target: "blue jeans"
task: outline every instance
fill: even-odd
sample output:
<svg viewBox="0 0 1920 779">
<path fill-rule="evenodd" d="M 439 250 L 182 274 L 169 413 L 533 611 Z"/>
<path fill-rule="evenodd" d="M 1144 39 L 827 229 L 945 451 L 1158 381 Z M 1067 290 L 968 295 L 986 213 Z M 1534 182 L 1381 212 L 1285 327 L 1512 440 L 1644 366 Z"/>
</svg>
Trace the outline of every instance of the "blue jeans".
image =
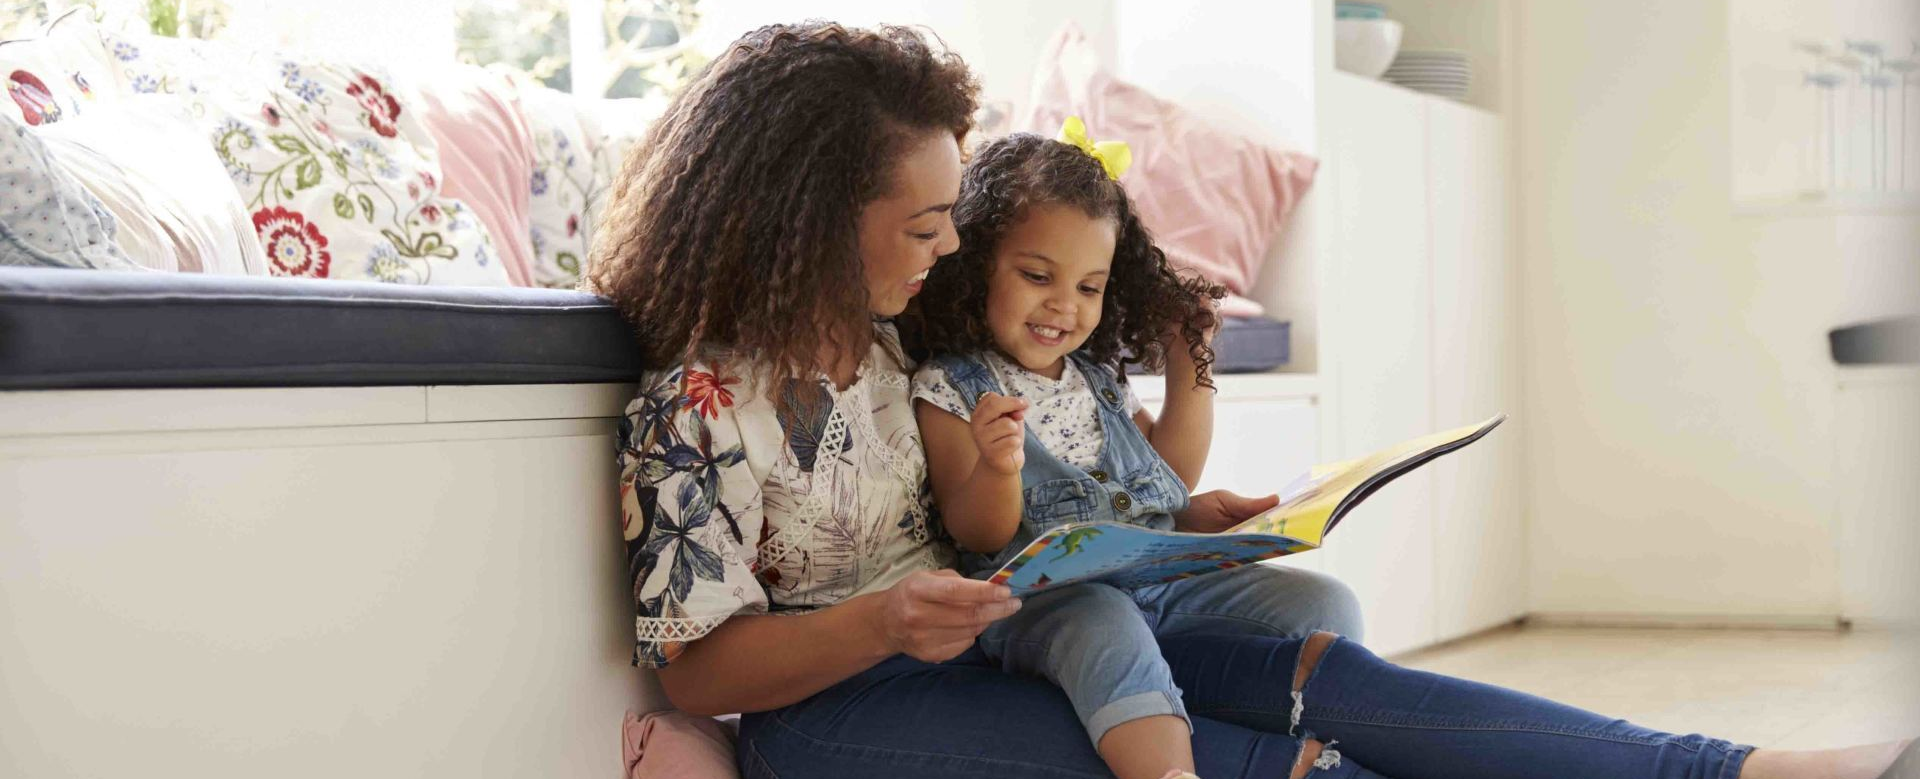
<svg viewBox="0 0 1920 779">
<path fill-rule="evenodd" d="M 1361 625 L 1359 604 L 1349 589 L 1329 577 L 1298 569 L 1261 565 L 1128 591 L 1101 584 L 1076 584 L 1027 597 L 1021 611 L 991 626 L 978 638 L 979 649 L 1006 672 L 1042 677 L 1064 690 L 1091 742 L 1097 745 L 1108 729 L 1120 724 L 1149 716 L 1168 715 L 1189 719 L 1178 688 L 1157 644 L 1160 638 L 1196 634 L 1231 634 L 1299 637 L 1319 629 L 1358 638 Z"/>
<path fill-rule="evenodd" d="M 1197 773 L 1206 779 L 1266 779 L 1289 776 L 1305 737 L 1330 744 L 1308 776 L 1380 779 L 1736 779 L 1750 748 L 1700 736 L 1661 733 L 1510 690 L 1391 665 L 1354 642 L 1339 639 L 1328 648 L 1295 699 L 1292 680 L 1304 639 L 1250 635 L 1194 634 L 1159 641 L 1191 716 Z M 976 648 L 947 663 L 931 664 L 899 655 L 797 704 L 743 717 L 738 756 L 744 779 L 970 778 L 1105 779 L 1112 776 L 1083 733 L 1073 708 L 1059 689 L 1044 681 L 999 671 Z"/>
</svg>

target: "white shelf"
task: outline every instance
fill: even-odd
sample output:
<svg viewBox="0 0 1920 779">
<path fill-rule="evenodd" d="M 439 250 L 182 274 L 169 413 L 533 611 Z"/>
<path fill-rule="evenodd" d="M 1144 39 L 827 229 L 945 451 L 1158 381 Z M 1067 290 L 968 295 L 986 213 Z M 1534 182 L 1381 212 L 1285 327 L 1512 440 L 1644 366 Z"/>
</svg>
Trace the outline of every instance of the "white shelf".
<svg viewBox="0 0 1920 779">
<path fill-rule="evenodd" d="M 1371 78 L 1345 71 L 1336 71 L 1336 77 L 1378 86 L 1404 93 L 1418 99 L 1431 101 L 1491 117 L 1498 117 L 1501 113 L 1490 108 L 1469 102 L 1423 92 L 1379 78 Z"/>
</svg>

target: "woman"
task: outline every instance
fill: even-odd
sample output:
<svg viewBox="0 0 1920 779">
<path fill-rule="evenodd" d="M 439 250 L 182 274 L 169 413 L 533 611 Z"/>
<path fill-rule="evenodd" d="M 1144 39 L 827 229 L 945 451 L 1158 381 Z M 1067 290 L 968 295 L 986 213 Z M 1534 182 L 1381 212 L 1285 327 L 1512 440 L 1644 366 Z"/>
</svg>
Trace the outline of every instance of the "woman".
<svg viewBox="0 0 1920 779">
<path fill-rule="evenodd" d="M 927 515 L 926 463 L 908 399 L 907 364 L 892 326 L 938 258 L 958 248 L 950 218 L 977 85 L 961 61 L 901 27 L 864 31 L 811 23 L 763 28 L 745 36 L 689 86 L 626 163 L 589 278 L 634 323 L 654 371 L 629 409 L 623 431 L 621 499 L 637 608 L 638 664 L 654 668 L 674 705 L 694 713 L 744 712 L 739 761 L 747 777 L 976 776 L 1104 777 L 1108 772 L 1059 689 L 982 664 L 973 641 L 986 626 L 1020 608 L 1003 587 L 955 575 L 953 550 Z M 1259 575 L 1283 578 L 1294 619 L 1255 628 L 1202 625 L 1162 645 L 1193 718 L 1193 745 L 1200 776 L 1513 777 L 1875 777 L 1891 758 L 1892 746 L 1822 753 L 1761 752 L 1703 737 L 1660 734 L 1503 689 L 1396 668 L 1336 634 L 1358 635 L 1352 595 L 1326 577 L 1278 568 Z M 1218 527 L 1272 505 L 1219 492 L 1195 496 L 1183 522 Z"/>
</svg>

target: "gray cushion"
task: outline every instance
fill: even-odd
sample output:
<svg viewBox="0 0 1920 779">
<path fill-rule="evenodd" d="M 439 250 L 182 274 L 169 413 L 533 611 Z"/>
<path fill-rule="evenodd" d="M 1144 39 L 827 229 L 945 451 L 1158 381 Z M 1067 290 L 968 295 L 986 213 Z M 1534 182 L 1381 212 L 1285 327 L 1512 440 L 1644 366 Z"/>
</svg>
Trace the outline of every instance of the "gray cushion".
<svg viewBox="0 0 1920 779">
<path fill-rule="evenodd" d="M 1255 317 L 1225 317 L 1212 345 L 1216 356 L 1212 371 L 1217 374 L 1269 372 L 1284 365 L 1290 360 L 1290 323 Z M 1136 364 L 1128 366 L 1131 373 L 1143 373 L 1144 369 Z"/>
<path fill-rule="evenodd" d="M 1213 344 L 1216 354 L 1216 371 L 1220 373 L 1244 373 L 1274 370 L 1286 364 L 1290 359 L 1290 322 L 1251 318 L 1226 318 Z"/>
<path fill-rule="evenodd" d="M 630 328 L 606 300 L 584 293 L 547 289 L 424 287 L 346 281 L 0 267 L 0 388 L 417 385 L 634 381 L 643 367 Z"/>
</svg>

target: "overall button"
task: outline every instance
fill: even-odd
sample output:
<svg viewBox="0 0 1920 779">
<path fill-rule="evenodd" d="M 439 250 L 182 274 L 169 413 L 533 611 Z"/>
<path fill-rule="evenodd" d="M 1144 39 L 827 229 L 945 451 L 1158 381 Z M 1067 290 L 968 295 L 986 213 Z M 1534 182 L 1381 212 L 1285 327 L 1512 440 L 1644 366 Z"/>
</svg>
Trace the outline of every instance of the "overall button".
<svg viewBox="0 0 1920 779">
<path fill-rule="evenodd" d="M 1127 494 L 1122 492 L 1114 495 L 1112 499 L 1112 506 L 1117 510 L 1124 512 L 1129 510 L 1133 504 L 1132 498 Z"/>
<path fill-rule="evenodd" d="M 1112 389 L 1108 388 L 1102 390 L 1103 397 L 1110 403 L 1117 403 L 1119 400 L 1118 394 Z"/>
<path fill-rule="evenodd" d="M 1101 483 L 1105 483 L 1109 480 L 1109 476 L 1105 471 L 1097 469 L 1090 471 L 1089 475 L 1097 482 Z"/>
</svg>

